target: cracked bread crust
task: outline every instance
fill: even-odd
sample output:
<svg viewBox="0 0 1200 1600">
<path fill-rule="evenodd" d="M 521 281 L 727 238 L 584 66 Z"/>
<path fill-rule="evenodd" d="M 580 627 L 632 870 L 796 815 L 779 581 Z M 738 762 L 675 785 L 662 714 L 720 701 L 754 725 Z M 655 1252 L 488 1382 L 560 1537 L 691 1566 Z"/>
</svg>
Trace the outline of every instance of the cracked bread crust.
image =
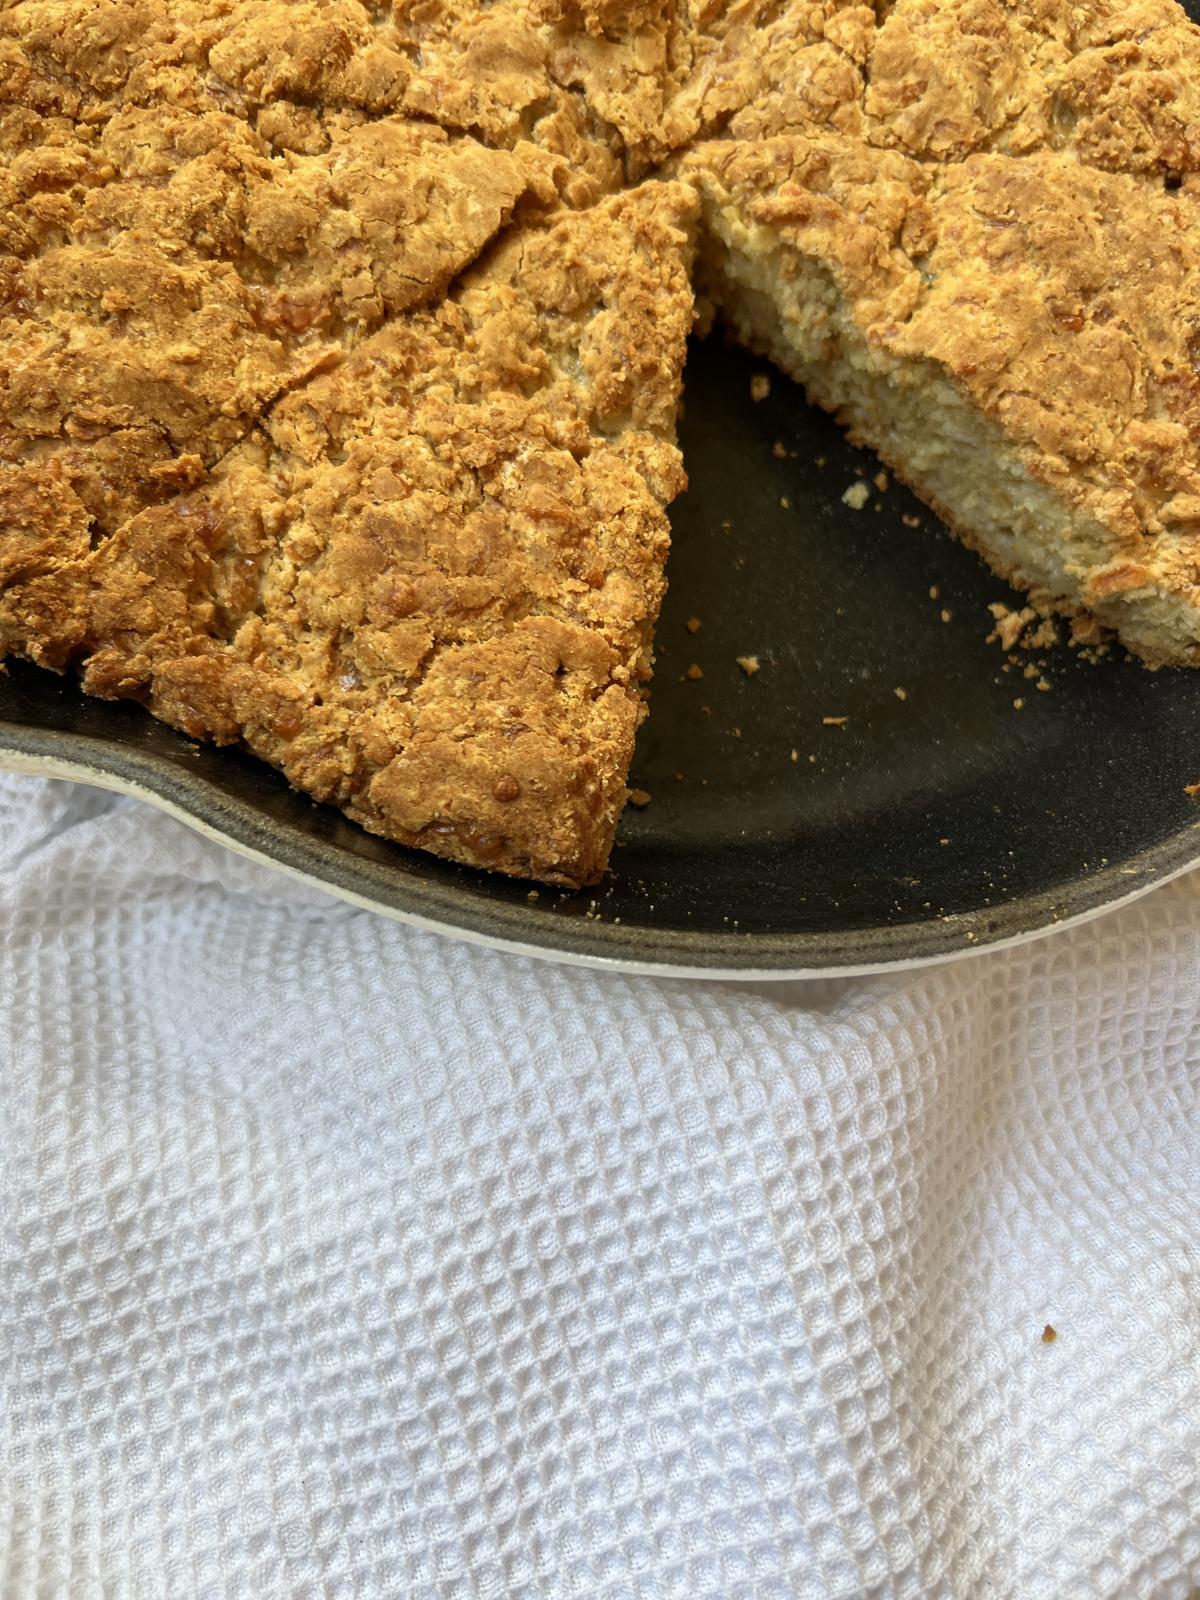
<svg viewBox="0 0 1200 1600">
<path fill-rule="evenodd" d="M 1196 372 L 1200 319 L 1200 150 L 1193 106 L 1200 83 L 1200 33 L 1169 3 L 1005 6 L 988 0 L 898 0 L 868 39 L 855 102 L 845 101 L 836 124 L 822 107 L 770 86 L 738 107 L 726 136 L 692 146 L 677 168 L 700 186 L 710 287 L 742 336 L 770 352 L 931 501 L 1003 573 L 1053 609 L 1093 614 L 1153 665 L 1200 660 L 1200 485 Z M 996 537 L 982 524 L 965 468 L 956 484 L 940 462 L 932 474 L 897 422 L 896 408 L 918 406 L 942 384 L 974 442 L 1008 483 L 1023 485 L 1013 510 L 1029 523 L 1020 540 Z M 737 137 L 737 127 L 779 128 L 770 138 Z M 791 283 L 813 284 L 807 304 L 797 307 Z"/>
<path fill-rule="evenodd" d="M 19 0 L 0 13 L 0 97 L 95 124 L 128 105 L 201 107 L 214 103 L 270 139 L 310 153 L 321 146 L 325 123 L 393 115 L 423 119 L 501 149 L 526 141 L 542 152 L 567 204 L 583 206 L 622 184 L 621 139 L 631 145 L 652 131 L 645 96 L 665 95 L 664 60 L 643 60 L 644 41 L 630 37 L 611 46 L 579 77 L 573 43 L 589 44 L 582 20 L 554 25 L 533 0 L 498 0 L 485 7 L 472 0 L 246 0 Z"/>
<path fill-rule="evenodd" d="M 47 666 L 79 669 L 89 692 L 134 697 L 193 735 L 244 740 L 316 797 L 335 801 L 375 830 L 457 859 L 574 885 L 602 872 L 623 798 L 667 550 L 666 504 L 683 484 L 672 428 L 691 309 L 692 192 L 667 183 L 625 193 L 618 135 L 578 90 L 554 78 L 549 57 L 570 31 L 509 0 L 489 16 L 473 5 L 165 0 L 19 0 L 0 12 L 0 523 L 0 644 Z"/>
<path fill-rule="evenodd" d="M 689 259 L 694 197 L 683 185 L 649 184 L 584 211 L 514 228 L 438 307 L 395 316 L 337 365 L 285 396 L 253 434 L 225 457 L 202 488 L 136 514 L 99 546 L 8 589 L 4 630 L 42 660 L 80 663 L 87 691 L 135 698 L 190 735 L 244 741 L 316 798 L 336 802 L 370 829 L 466 862 L 565 884 L 590 883 L 604 870 L 625 790 L 669 537 L 664 508 L 684 481 L 671 434 L 691 309 Z"/>
<path fill-rule="evenodd" d="M 688 276 L 698 195 L 707 286 L 740 332 L 809 384 L 1002 571 L 1056 609 L 1094 613 L 1152 662 L 1200 658 L 1200 382 L 1200 35 L 1171 0 L 492 0 L 15 0 L 0 11 L 0 641 L 51 667 L 78 667 L 90 692 L 135 698 L 188 733 L 246 744 L 377 832 L 470 863 L 571 885 L 602 873 L 621 806 L 667 554 L 665 506 L 683 483 L 672 427 L 692 303 Z M 1021 538 L 987 519 L 1003 500 Z M 927 451 L 938 416 L 954 449 Z"/>
<path fill-rule="evenodd" d="M 78 541 L 106 536 L 136 511 L 200 480 L 280 395 L 339 358 L 345 347 L 393 313 L 440 298 L 451 278 L 478 255 L 523 200 L 533 206 L 555 194 L 530 147 L 500 151 L 403 117 L 331 120 L 319 154 L 274 149 L 254 128 L 203 95 L 155 105 L 124 104 L 91 121 L 31 112 L 25 94 L 0 108 L 0 318 L 0 494 L 8 530 L 0 563 L 10 572 L 55 555 L 36 507 L 48 496 L 59 502 L 60 558 L 74 558 Z"/>
<path fill-rule="evenodd" d="M 675 146 L 706 138 L 754 140 L 790 132 L 827 130 L 859 138 L 872 147 L 894 148 L 928 163 L 953 162 L 976 150 L 1019 155 L 1045 150 L 1070 152 L 1082 163 L 1118 171 L 1190 171 L 1200 158 L 1200 82 L 1196 68 L 1196 29 L 1175 0 L 1092 0 L 1072 5 L 1056 0 L 878 0 L 874 6 L 834 0 L 763 1 L 731 9 L 727 24 L 697 34 L 689 70 L 672 99 L 666 120 Z"/>
</svg>

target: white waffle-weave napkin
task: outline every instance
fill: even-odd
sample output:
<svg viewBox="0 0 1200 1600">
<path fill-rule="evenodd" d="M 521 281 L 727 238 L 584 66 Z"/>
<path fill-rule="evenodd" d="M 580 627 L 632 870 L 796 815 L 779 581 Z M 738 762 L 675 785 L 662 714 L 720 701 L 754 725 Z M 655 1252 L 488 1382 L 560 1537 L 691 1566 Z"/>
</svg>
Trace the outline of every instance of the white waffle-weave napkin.
<svg viewBox="0 0 1200 1600">
<path fill-rule="evenodd" d="M 1186 878 L 1107 918 L 1041 943 L 901 976 L 767 988 L 602 976 L 475 949 L 362 914 L 231 856 L 143 806 L 66 784 L 0 779 L 3 955 L 0 970 L 0 1594 L 3 1600 L 518 1596 L 525 1600 L 794 1600 L 794 1596 L 1183 1597 L 1200 1582 L 1200 886 Z"/>
</svg>

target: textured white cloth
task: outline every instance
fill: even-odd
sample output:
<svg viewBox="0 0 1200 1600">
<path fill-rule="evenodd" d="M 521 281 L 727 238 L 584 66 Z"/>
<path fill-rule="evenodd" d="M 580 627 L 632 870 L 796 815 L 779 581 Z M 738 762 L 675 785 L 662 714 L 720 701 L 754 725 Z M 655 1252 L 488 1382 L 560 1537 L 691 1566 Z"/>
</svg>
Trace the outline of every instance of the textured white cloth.
<svg viewBox="0 0 1200 1600">
<path fill-rule="evenodd" d="M 1 778 L 0 1156 L 3 1251 L 0 1309 L 0 1594 L 4 1598 L 524 1597 L 606 1600 L 794 1600 L 795 1596 L 1184 1597 L 1200 1576 L 1200 881 L 1185 878 L 1112 916 L 1024 948 L 894 977 L 761 987 L 604 976 L 494 953 L 389 924 L 239 860 L 144 806 L 70 785 Z"/>
</svg>

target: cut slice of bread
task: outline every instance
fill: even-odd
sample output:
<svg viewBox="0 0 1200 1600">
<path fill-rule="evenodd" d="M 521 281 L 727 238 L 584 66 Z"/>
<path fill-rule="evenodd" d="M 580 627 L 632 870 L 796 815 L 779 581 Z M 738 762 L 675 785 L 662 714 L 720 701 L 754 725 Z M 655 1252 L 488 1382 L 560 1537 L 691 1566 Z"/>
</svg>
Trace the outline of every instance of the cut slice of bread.
<svg viewBox="0 0 1200 1600">
<path fill-rule="evenodd" d="M 654 182 L 554 219 L 515 226 L 438 307 L 395 316 L 334 367 L 287 394 L 199 487 L 132 516 L 94 548 L 25 569 L 0 603 L 4 634 L 36 659 L 80 668 L 85 690 L 110 698 L 132 697 L 191 736 L 246 743 L 314 797 L 338 804 L 370 829 L 458 860 L 570 886 L 592 882 L 603 872 L 624 801 L 670 535 L 664 508 L 684 484 L 673 428 L 692 309 L 690 266 L 695 197 L 687 186 Z M 39 507 L 51 532 L 46 495 L 24 479 L 27 522 Z"/>
<path fill-rule="evenodd" d="M 743 340 L 774 359 L 937 510 L 950 527 L 1044 609 L 1093 615 L 1152 665 L 1200 660 L 1200 468 L 1194 446 L 1200 391 L 1200 235 L 1191 188 L 1182 195 L 1152 176 L 1101 171 L 1058 151 L 1022 157 L 982 153 L 934 170 L 907 157 L 825 132 L 697 146 L 683 165 L 702 193 L 704 287 Z"/>
<path fill-rule="evenodd" d="M 664 576 L 668 503 L 684 482 L 673 433 L 698 243 L 702 289 L 740 336 L 796 377 L 1038 606 L 1104 623 L 1150 664 L 1200 664 L 1200 35 L 1171 0 L 397 0 L 14 0 L 0 15 L 0 650 L 80 673 L 92 693 L 134 697 L 187 732 L 244 743 L 372 829 L 458 860 L 574 885 L 602 874 L 621 807 Z"/>
</svg>

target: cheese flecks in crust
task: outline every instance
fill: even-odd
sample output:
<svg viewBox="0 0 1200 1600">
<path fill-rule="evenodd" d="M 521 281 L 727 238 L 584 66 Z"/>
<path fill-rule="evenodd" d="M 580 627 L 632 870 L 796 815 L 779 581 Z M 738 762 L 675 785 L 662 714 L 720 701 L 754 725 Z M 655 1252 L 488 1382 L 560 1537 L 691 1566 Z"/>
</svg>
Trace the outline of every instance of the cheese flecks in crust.
<svg viewBox="0 0 1200 1600">
<path fill-rule="evenodd" d="M 0 648 L 81 675 L 92 693 L 133 697 L 189 733 L 246 744 L 377 832 L 460 860 L 570 885 L 593 881 L 604 869 L 623 798 L 667 550 L 665 507 L 684 482 L 672 430 L 692 303 L 690 265 L 737 334 L 805 384 L 1040 607 L 1098 618 L 1152 664 L 1200 661 L 1200 34 L 1171 0 L 397 0 L 9 0 L 0 24 Z"/>
<path fill-rule="evenodd" d="M 288 394 L 199 490 L 137 514 L 94 551 L 8 594 L 7 628 L 36 637 L 46 658 L 80 662 L 87 691 L 136 698 L 190 735 L 242 740 L 315 797 L 336 802 L 369 828 L 461 860 L 563 883 L 591 882 L 604 868 L 623 801 L 669 537 L 664 507 L 683 485 L 672 429 L 691 314 L 690 235 L 695 199 L 683 185 L 653 184 L 554 220 L 515 228 L 439 307 L 394 317 L 337 366 Z"/>
</svg>

